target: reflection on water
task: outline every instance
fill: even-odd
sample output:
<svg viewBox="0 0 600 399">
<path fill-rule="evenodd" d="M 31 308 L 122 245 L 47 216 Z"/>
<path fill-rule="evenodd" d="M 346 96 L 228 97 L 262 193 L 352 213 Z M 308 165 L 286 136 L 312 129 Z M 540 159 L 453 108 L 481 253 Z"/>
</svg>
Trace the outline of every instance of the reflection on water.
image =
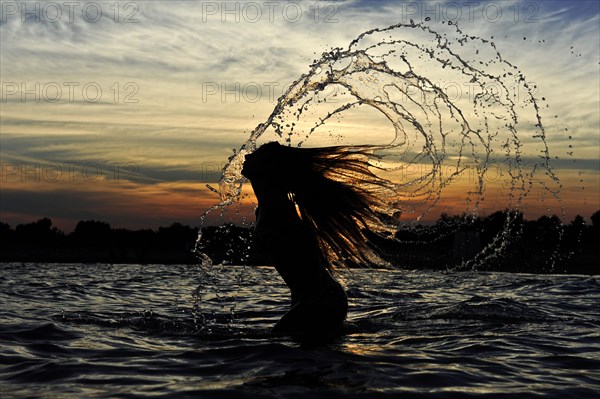
<svg viewBox="0 0 600 399">
<path fill-rule="evenodd" d="M 361 270 L 350 270 L 344 275 L 350 298 L 349 324 L 345 335 L 323 343 L 273 335 L 269 332 L 286 307 L 290 296 L 272 268 L 217 267 L 208 280 L 193 266 L 163 265 L 114 265 L 2 264 L 0 271 L 0 352 L 2 397 L 80 398 L 85 397 L 270 397 L 371 397 L 375 394 L 429 398 L 452 397 L 589 398 L 597 397 L 600 381 L 597 371 L 600 367 L 600 282 L 596 277 L 559 275 L 525 275 L 468 272 L 456 273 Z M 194 304 L 194 292 L 199 285 L 212 295 L 202 295 Z"/>
</svg>

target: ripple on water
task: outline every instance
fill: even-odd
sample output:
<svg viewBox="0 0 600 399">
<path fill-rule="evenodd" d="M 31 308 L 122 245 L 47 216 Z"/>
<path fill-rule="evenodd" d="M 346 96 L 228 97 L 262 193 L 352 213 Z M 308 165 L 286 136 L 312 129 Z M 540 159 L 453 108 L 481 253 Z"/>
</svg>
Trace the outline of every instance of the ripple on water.
<svg viewBox="0 0 600 399">
<path fill-rule="evenodd" d="M 221 293 L 194 304 L 193 294 L 199 282 L 193 276 L 194 268 L 178 268 L 175 274 L 170 266 L 123 265 L 105 276 L 102 290 L 91 284 L 86 294 L 56 300 L 49 292 L 53 286 L 66 287 L 60 265 L 42 265 L 1 268 L 0 293 L 2 319 L 10 322 L 0 324 L 0 356 L 3 397 L 170 397 L 258 397 L 307 396 L 368 398 L 377 395 L 435 398 L 446 397 L 593 398 L 599 387 L 600 335 L 598 331 L 598 294 L 585 290 L 598 282 L 583 276 L 538 276 L 491 273 L 455 273 L 354 270 L 344 277 L 352 293 L 347 334 L 320 342 L 272 334 L 268 331 L 288 305 L 286 286 L 274 284 L 276 273 L 272 268 L 247 269 L 242 297 L 230 284 L 237 281 L 238 267 L 214 269 L 222 277 L 212 291 Z M 147 279 L 143 297 L 137 294 L 139 286 L 126 287 L 115 283 L 115 292 L 109 291 L 112 283 L 144 269 L 157 278 L 164 269 L 166 278 Z M 79 265 L 78 274 L 69 274 L 75 294 L 102 270 L 96 267 Z M 585 291 L 574 308 L 567 298 L 568 289 Z M 31 289 L 39 276 L 45 276 L 47 291 Z M 13 295 L 14 291 L 29 292 L 28 298 Z M 107 293 L 122 299 L 107 300 L 102 296 Z M 170 296 L 147 295 L 153 293 L 171 292 Z M 50 267 L 56 272 L 51 275 L 45 271 Z M 238 304 L 231 313 L 231 303 Z"/>
</svg>

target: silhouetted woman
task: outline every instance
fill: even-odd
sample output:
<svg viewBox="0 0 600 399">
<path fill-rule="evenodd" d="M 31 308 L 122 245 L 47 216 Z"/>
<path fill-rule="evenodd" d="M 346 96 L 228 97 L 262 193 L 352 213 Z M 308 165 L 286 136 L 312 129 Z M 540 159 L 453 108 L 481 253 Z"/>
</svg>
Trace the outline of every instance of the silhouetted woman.
<svg viewBox="0 0 600 399">
<path fill-rule="evenodd" d="M 374 259 L 373 248 L 368 244 L 364 234 L 367 229 L 375 230 L 381 223 L 379 210 L 386 207 L 379 194 L 389 188 L 389 182 L 379 178 L 370 171 L 371 147 L 333 147 L 302 149 L 283 146 L 271 141 L 245 157 L 242 174 L 249 179 L 258 200 L 254 237 L 256 250 L 267 255 L 291 291 L 291 308 L 275 326 L 274 332 L 310 332 L 335 331 L 342 328 L 347 314 L 348 304 L 346 293 L 340 284 L 330 274 L 335 264 L 347 263 L 360 264 L 368 263 Z"/>
</svg>

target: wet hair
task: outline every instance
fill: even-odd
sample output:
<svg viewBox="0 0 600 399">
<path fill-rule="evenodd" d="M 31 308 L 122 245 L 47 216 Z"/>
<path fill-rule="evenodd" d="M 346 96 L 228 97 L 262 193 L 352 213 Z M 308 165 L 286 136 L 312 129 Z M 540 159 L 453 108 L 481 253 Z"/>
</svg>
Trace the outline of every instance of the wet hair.
<svg viewBox="0 0 600 399">
<path fill-rule="evenodd" d="M 326 267 L 332 269 L 339 264 L 370 265 L 383 262 L 378 248 L 372 241 L 373 235 L 388 231 L 391 207 L 385 200 L 395 192 L 393 183 L 376 175 L 372 170 L 379 168 L 374 163 L 381 158 L 373 153 L 380 147 L 368 146 L 340 146 L 313 148 L 296 148 L 283 146 L 275 142 L 271 142 L 260 147 L 252 156 L 264 166 L 253 175 L 252 171 L 246 175 L 252 180 L 260 179 L 271 187 L 279 187 L 287 192 L 295 203 L 302 221 L 316 236 Z"/>
</svg>

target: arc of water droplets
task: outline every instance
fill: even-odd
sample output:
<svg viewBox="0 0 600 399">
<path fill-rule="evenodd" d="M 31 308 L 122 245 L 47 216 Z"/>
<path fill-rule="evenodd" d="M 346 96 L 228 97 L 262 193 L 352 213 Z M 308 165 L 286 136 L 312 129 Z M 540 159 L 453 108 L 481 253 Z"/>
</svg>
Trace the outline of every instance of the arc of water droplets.
<svg viewBox="0 0 600 399">
<path fill-rule="evenodd" d="M 221 209 L 239 202 L 243 180 L 241 172 L 245 155 L 255 150 L 259 138 L 271 127 L 277 137 L 290 145 L 302 146 L 305 141 L 321 134 L 323 126 L 361 107 L 370 107 L 385 116 L 394 129 L 387 142 L 374 143 L 383 156 L 383 163 L 378 165 L 394 184 L 396 197 L 389 200 L 391 214 L 401 212 L 407 222 L 417 221 L 440 204 L 443 195 L 452 184 L 464 186 L 466 214 L 475 215 L 484 199 L 491 164 L 507 169 L 496 176 L 498 187 L 507 188 L 505 209 L 520 210 L 527 195 L 537 186 L 563 206 L 558 196 L 560 182 L 550 167 L 546 134 L 533 88 L 519 69 L 503 58 L 492 41 L 464 34 L 456 25 L 445 25 L 441 34 L 429 26 L 412 21 L 364 32 L 351 42 L 346 49 L 336 48 L 324 54 L 310 66 L 309 72 L 297 79 L 279 99 L 269 117 L 252 131 L 248 140 L 228 160 L 219 183 L 220 202 L 207 212 Z M 467 100 L 461 94 L 455 99 L 446 92 L 448 86 L 470 87 Z M 336 96 L 335 108 L 318 96 L 333 88 L 342 94 Z M 500 236 L 484 252 L 493 253 L 504 245 Z M 406 176 L 406 170 L 415 165 L 424 170 L 421 176 Z M 508 213 L 505 232 L 514 220 L 516 214 Z M 474 182 L 466 182 L 464 177 L 475 170 Z M 535 155 L 527 157 L 524 146 L 532 148 Z M 395 173 L 401 173 L 402 181 L 395 179 Z"/>
</svg>

